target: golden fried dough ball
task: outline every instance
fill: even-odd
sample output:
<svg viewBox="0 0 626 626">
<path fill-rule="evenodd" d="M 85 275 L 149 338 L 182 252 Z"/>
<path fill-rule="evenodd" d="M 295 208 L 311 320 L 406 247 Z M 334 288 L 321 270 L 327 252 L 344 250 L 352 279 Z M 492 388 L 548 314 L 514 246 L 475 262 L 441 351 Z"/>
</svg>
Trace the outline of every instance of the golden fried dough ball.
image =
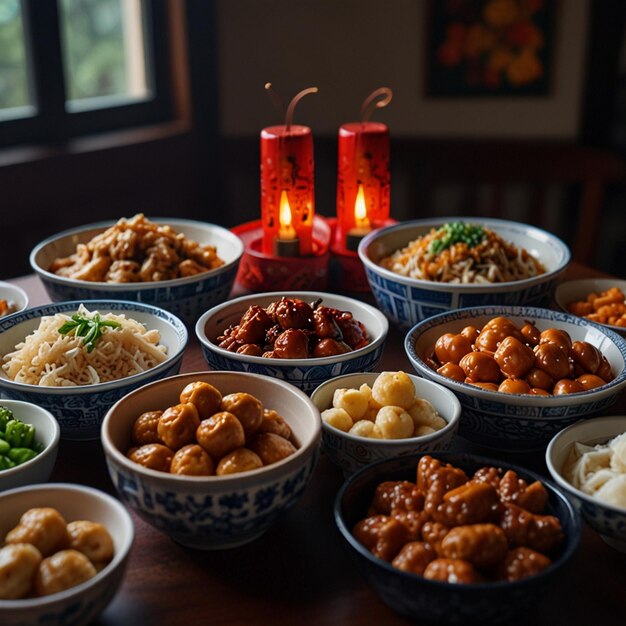
<svg viewBox="0 0 626 626">
<path fill-rule="evenodd" d="M 190 403 L 194 404 L 198 412 L 200 420 L 206 419 L 220 410 L 222 395 L 220 391 L 212 385 L 208 383 L 200 381 L 196 381 L 188 384 L 182 391 L 180 395 L 180 403 Z"/>
<path fill-rule="evenodd" d="M 398 439 L 412 437 L 414 430 L 414 423 L 412 418 L 401 406 L 383 406 L 377 414 L 375 423 L 379 430 L 383 439 Z"/>
<path fill-rule="evenodd" d="M 42 555 L 36 547 L 28 543 L 18 543 L 6 545 L 0 550 L 0 599 L 8 600 L 24 598 L 28 595 L 31 589 L 36 572 L 42 559 Z"/>
<path fill-rule="evenodd" d="M 128 456 L 132 461 L 150 469 L 158 471 L 169 472 L 174 453 L 170 448 L 162 444 L 148 444 L 129 451 Z"/>
<path fill-rule="evenodd" d="M 362 419 L 355 422 L 348 432 L 353 435 L 362 437 L 378 439 L 382 439 L 382 433 L 376 424 L 370 420 Z"/>
<path fill-rule="evenodd" d="M 437 430 L 429 426 L 423 425 L 418 425 L 420 426 L 416 426 L 413 435 L 413 437 L 420 437 L 428 435 L 433 433 Z"/>
<path fill-rule="evenodd" d="M 158 434 L 158 423 L 163 411 L 149 411 L 142 414 L 138 417 L 133 426 L 131 434 L 131 439 L 134 444 L 138 446 L 153 443 L 163 443 Z"/>
<path fill-rule="evenodd" d="M 372 397 L 376 402 L 382 406 L 388 405 L 397 406 L 407 409 L 413 404 L 415 397 L 415 389 L 413 383 L 406 372 L 399 371 L 397 372 L 382 372 L 376 379 L 372 387 Z"/>
<path fill-rule="evenodd" d="M 333 396 L 333 408 L 344 409 L 354 421 L 361 419 L 367 412 L 369 407 L 368 403 L 369 399 L 367 395 L 358 389 L 353 389 L 341 388 L 335 390 Z"/>
<path fill-rule="evenodd" d="M 287 439 L 292 439 L 292 434 L 291 429 L 283 417 L 278 414 L 275 410 L 264 409 L 263 419 L 257 433 L 266 432 L 270 432 L 281 436 Z"/>
<path fill-rule="evenodd" d="M 170 472 L 174 474 L 205 476 L 213 475 L 215 472 L 215 463 L 209 454 L 205 451 L 203 447 L 197 444 L 190 444 L 178 450 L 172 460 Z"/>
<path fill-rule="evenodd" d="M 245 435 L 243 426 L 239 419 L 232 413 L 226 411 L 222 411 L 215 414 L 209 418 L 202 421 L 198 427 L 196 433 L 197 442 L 206 450 L 213 459 L 220 459 L 233 450 L 245 446 Z"/>
<path fill-rule="evenodd" d="M 182 403 L 166 409 L 159 419 L 158 426 L 158 433 L 160 438 L 167 446 L 173 450 L 177 450 L 185 445 L 195 442 L 195 433 L 200 423 L 198 411 L 195 405 L 191 403 Z"/>
<path fill-rule="evenodd" d="M 259 433 L 250 443 L 248 447 L 260 457 L 264 465 L 269 465 L 279 461 L 287 457 L 297 451 L 291 442 L 277 435 L 270 433 Z"/>
<path fill-rule="evenodd" d="M 5 544 L 29 543 L 35 546 L 41 553 L 44 558 L 67 545 L 68 538 L 66 521 L 56 509 L 45 507 L 43 508 L 33 508 L 27 511 L 21 516 L 20 523 L 7 534 L 5 540 Z"/>
<path fill-rule="evenodd" d="M 257 469 L 263 466 L 263 462 L 259 456 L 251 450 L 246 448 L 239 448 L 234 450 L 220 459 L 216 471 L 216 475 L 220 476 L 238 473 Z"/>
<path fill-rule="evenodd" d="M 94 566 L 86 556 L 77 550 L 69 549 L 57 552 L 41 562 L 35 578 L 35 588 L 38 596 L 45 596 L 60 592 L 75 586 L 92 578 L 97 572 Z"/>
<path fill-rule="evenodd" d="M 264 413 L 264 408 L 262 404 L 256 397 L 244 392 L 239 392 L 226 395 L 222 399 L 221 410 L 230 412 L 238 418 L 243 427 L 246 439 L 248 439 L 257 432 L 262 422 Z"/>
<path fill-rule="evenodd" d="M 342 408 L 332 408 L 322 411 L 321 416 L 323 421 L 333 427 L 344 432 L 348 432 L 353 426 L 354 422 L 350 415 Z"/>
<path fill-rule="evenodd" d="M 446 426 L 447 422 L 440 416 L 434 406 L 428 400 L 421 398 L 416 398 L 414 402 L 407 411 L 413 420 L 416 429 L 423 426 L 430 427 L 433 431 L 438 430 Z"/>
<path fill-rule="evenodd" d="M 108 563 L 113 557 L 114 552 L 113 541 L 106 527 L 102 524 L 86 520 L 79 520 L 68 523 L 67 530 L 69 538 L 68 548 L 75 550 L 82 553 L 93 563 Z"/>
</svg>

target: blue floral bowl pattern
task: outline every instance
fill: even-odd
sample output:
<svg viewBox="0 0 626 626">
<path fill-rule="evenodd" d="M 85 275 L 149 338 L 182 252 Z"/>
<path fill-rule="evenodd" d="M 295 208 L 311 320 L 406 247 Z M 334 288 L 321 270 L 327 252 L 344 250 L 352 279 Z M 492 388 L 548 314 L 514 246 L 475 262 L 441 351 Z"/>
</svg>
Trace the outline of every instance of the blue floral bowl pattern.
<svg viewBox="0 0 626 626">
<path fill-rule="evenodd" d="M 578 442 L 589 445 L 604 444 L 616 436 L 626 432 L 626 415 L 601 417 L 591 420 L 582 420 L 564 429 L 551 440 L 545 454 L 546 464 L 552 477 L 574 504 L 584 519 L 602 538 L 607 544 L 621 552 L 626 553 L 626 509 L 617 507 L 601 501 L 575 487 L 564 478 L 563 472 L 573 445 Z"/>
<path fill-rule="evenodd" d="M 394 324 L 403 330 L 407 330 L 418 322 L 431 316 L 460 308 L 489 305 L 512 305 L 547 306 L 560 277 L 570 260 L 570 251 L 563 242 L 549 233 L 538 228 L 504 220 L 492 219 L 452 217 L 438 220 L 428 219 L 405 222 L 374 231 L 363 239 L 358 250 L 371 288 L 380 308 Z M 401 276 L 380 266 L 380 259 L 405 246 L 415 239 L 428 233 L 431 228 L 441 226 L 444 221 L 462 221 L 482 224 L 492 229 L 505 240 L 528 250 L 544 264 L 547 272 L 533 278 L 512 282 L 495 284 L 462 284 L 440 283 Z"/>
<path fill-rule="evenodd" d="M 60 424 L 62 439 L 86 440 L 98 438 L 103 417 L 108 409 L 129 392 L 147 383 L 179 373 L 188 337 L 188 333 L 182 321 L 169 312 L 153 306 L 139 303 L 108 300 L 85 300 L 45 305 L 32 308 L 0 321 L 0 355 L 4 355 L 13 350 L 14 346 L 37 327 L 42 316 L 75 312 L 82 302 L 90 311 L 123 313 L 150 327 L 159 330 L 162 343 L 168 348 L 166 360 L 150 370 L 121 380 L 98 384 L 72 387 L 45 387 L 14 382 L 9 379 L 4 372 L 0 370 L 0 391 L 8 398 L 38 404 L 52 413 Z"/>
<path fill-rule="evenodd" d="M 225 549 L 248 543 L 264 533 L 276 519 L 295 505 L 307 485 L 316 464 L 318 453 L 317 449 L 297 471 L 273 481 L 257 485 L 253 488 L 233 489 L 225 483 L 221 490 L 218 484 L 207 494 L 206 489 L 168 490 L 107 459 L 109 473 L 121 499 L 133 509 L 147 522 L 179 543 L 188 547 L 204 549 Z"/>
<path fill-rule="evenodd" d="M 619 392 L 626 386 L 626 340 L 613 332 L 582 318 L 551 310 L 529 307 L 486 306 L 464 309 L 435 316 L 418 324 L 410 330 L 405 339 L 405 350 L 417 374 L 446 386 L 456 394 L 462 406 L 462 412 L 459 435 L 487 447 L 500 449 L 527 450 L 543 449 L 554 435 L 568 425 L 582 418 L 598 415 L 607 410 L 615 401 Z M 485 390 L 468 384 L 456 382 L 437 373 L 426 364 L 425 359 L 431 353 L 437 338 L 447 332 L 457 333 L 469 323 L 479 327 L 495 316 L 506 316 L 519 326 L 527 321 L 532 321 L 539 329 L 558 328 L 567 331 L 573 340 L 589 341 L 608 358 L 616 378 L 606 385 L 587 392 L 549 397 L 502 393 Z"/>
<path fill-rule="evenodd" d="M 105 525 L 114 540 L 115 552 L 113 560 L 88 581 L 52 595 L 14 600 L 0 600 L 0 623 L 5 626 L 85 626 L 94 622 L 112 600 L 122 583 L 134 537 L 134 529 L 131 517 L 119 500 L 101 491 L 80 485 L 60 483 L 50 483 L 26 486 L 4 492 L 0 496 L 0 536 L 4 537 L 9 530 L 16 525 L 24 511 L 34 507 L 49 506 L 57 509 L 67 521 L 86 519 Z"/>
<path fill-rule="evenodd" d="M 335 520 L 356 566 L 388 606 L 395 611 L 420 622 L 461 624 L 476 623 L 509 623 L 529 607 L 536 606 L 542 597 L 549 593 L 561 572 L 576 550 L 581 538 L 581 523 L 578 515 L 567 499 L 553 484 L 531 471 L 498 461 L 473 455 L 435 452 L 432 456 L 472 473 L 481 467 L 496 465 L 506 470 L 513 469 L 521 477 L 530 482 L 541 479 L 549 494 L 547 511 L 559 518 L 565 535 L 564 543 L 548 568 L 539 574 L 520 581 L 457 585 L 431 580 L 396 569 L 389 563 L 373 555 L 352 535 L 352 530 L 357 522 L 364 517 L 377 485 L 386 480 L 415 480 L 416 468 L 421 455 L 405 456 L 380 461 L 362 469 L 347 480 L 336 497 L 334 508 Z"/>
<path fill-rule="evenodd" d="M 54 258 L 66 256 L 74 252 L 77 243 L 85 243 L 114 222 L 102 222 L 63 232 L 43 241 L 34 248 L 30 256 L 30 265 L 41 279 L 50 298 L 55 302 L 86 299 L 110 299 L 134 301 L 159 306 L 180 318 L 189 326 L 193 325 L 201 314 L 208 308 L 226 300 L 233 286 L 243 251 L 243 244 L 236 235 L 219 226 L 191 220 L 160 218 L 152 221 L 171 225 L 175 230 L 200 243 L 216 245 L 218 255 L 226 262 L 223 266 L 212 271 L 184 278 L 146 283 L 105 283 L 71 279 L 59 276 L 47 271 Z"/>
<path fill-rule="evenodd" d="M 195 330 L 205 359 L 210 368 L 217 370 L 230 370 L 260 374 L 289 382 L 309 394 L 326 380 L 349 373 L 374 371 L 381 358 L 388 329 L 388 322 L 384 315 L 374 307 L 363 302 L 340 295 L 317 292 L 273 292 L 244 296 L 214 307 L 199 318 Z M 219 347 L 214 341 L 230 325 L 237 324 L 250 305 L 266 306 L 284 296 L 299 298 L 310 303 L 321 298 L 324 305 L 351 312 L 355 319 L 363 323 L 371 342 L 366 346 L 354 351 L 330 357 L 302 359 L 274 359 L 235 353 Z"/>
<path fill-rule="evenodd" d="M 209 550 L 229 548 L 248 543 L 266 531 L 276 520 L 297 503 L 309 482 L 318 458 L 321 423 L 319 413 L 312 401 L 300 390 L 280 380 L 253 374 L 223 371 L 219 372 L 199 372 L 171 377 L 145 386 L 129 394 L 110 409 L 102 424 L 102 441 L 109 473 L 121 499 L 147 522 L 176 541 L 188 547 Z M 255 470 L 222 476 L 185 476 L 152 470 L 128 460 L 126 453 L 131 446 L 130 433 L 136 418 L 145 411 L 163 409 L 179 402 L 180 391 L 188 384 L 197 381 L 210 382 L 224 395 L 244 391 L 258 398 L 264 407 L 276 410 L 288 423 L 299 446 L 296 452 L 278 462 Z"/>
</svg>

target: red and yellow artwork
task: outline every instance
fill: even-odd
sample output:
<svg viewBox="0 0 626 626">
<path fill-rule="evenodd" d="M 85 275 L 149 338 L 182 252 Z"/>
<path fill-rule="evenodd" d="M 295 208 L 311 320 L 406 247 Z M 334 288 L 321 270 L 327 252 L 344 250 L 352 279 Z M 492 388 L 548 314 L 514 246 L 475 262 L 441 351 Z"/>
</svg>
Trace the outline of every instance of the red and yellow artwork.
<svg viewBox="0 0 626 626">
<path fill-rule="evenodd" d="M 554 38 L 554 21 L 556 0 L 435 0 L 431 2 L 428 27 L 430 39 L 427 80 L 428 95 L 450 96 L 494 94 L 499 95 L 546 95 L 549 91 L 549 74 Z"/>
</svg>

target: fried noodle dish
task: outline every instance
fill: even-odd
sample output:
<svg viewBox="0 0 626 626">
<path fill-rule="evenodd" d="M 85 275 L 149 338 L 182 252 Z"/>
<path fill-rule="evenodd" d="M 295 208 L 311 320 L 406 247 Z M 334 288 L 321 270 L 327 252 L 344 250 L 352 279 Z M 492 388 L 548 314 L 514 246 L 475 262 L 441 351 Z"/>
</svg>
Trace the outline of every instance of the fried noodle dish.
<svg viewBox="0 0 626 626">
<path fill-rule="evenodd" d="M 107 313 L 101 316 L 96 312 L 90 312 L 82 304 L 75 315 L 56 314 L 42 317 L 39 326 L 21 342 L 15 346 L 15 351 L 4 355 L 2 369 L 12 381 L 28 384 L 53 387 L 87 385 L 113 381 L 146 371 L 166 360 L 167 347 L 160 344 L 160 334 L 156 329 L 149 330 L 142 324 L 122 314 Z"/>
<path fill-rule="evenodd" d="M 122 283 L 161 281 L 192 276 L 212 270 L 223 265 L 224 261 L 218 257 L 215 246 L 200 244 L 175 231 L 171 226 L 152 223 L 141 213 L 129 219 L 122 218 L 114 225 L 84 244 L 78 244 L 75 253 L 67 257 L 55 259 L 48 270 L 62 277 L 95 282 Z"/>
<path fill-rule="evenodd" d="M 500 283 L 527 279 L 545 273 L 545 267 L 527 251 L 507 242 L 489 228 L 460 222 L 446 224 L 411 242 L 405 247 L 382 259 L 379 265 L 393 272 L 405 276 L 418 279 L 446 283 L 464 284 L 481 283 Z"/>
</svg>

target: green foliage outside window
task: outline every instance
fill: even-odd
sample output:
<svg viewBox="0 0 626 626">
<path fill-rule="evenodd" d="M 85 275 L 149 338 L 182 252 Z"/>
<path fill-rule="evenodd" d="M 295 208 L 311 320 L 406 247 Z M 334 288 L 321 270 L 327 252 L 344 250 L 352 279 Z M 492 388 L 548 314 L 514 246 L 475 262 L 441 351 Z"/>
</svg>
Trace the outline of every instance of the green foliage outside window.
<svg viewBox="0 0 626 626">
<path fill-rule="evenodd" d="M 29 101 L 28 84 L 26 68 L 26 57 L 22 23 L 19 0 L 0 0 L 0 109 L 12 108 L 27 105 Z"/>
</svg>

